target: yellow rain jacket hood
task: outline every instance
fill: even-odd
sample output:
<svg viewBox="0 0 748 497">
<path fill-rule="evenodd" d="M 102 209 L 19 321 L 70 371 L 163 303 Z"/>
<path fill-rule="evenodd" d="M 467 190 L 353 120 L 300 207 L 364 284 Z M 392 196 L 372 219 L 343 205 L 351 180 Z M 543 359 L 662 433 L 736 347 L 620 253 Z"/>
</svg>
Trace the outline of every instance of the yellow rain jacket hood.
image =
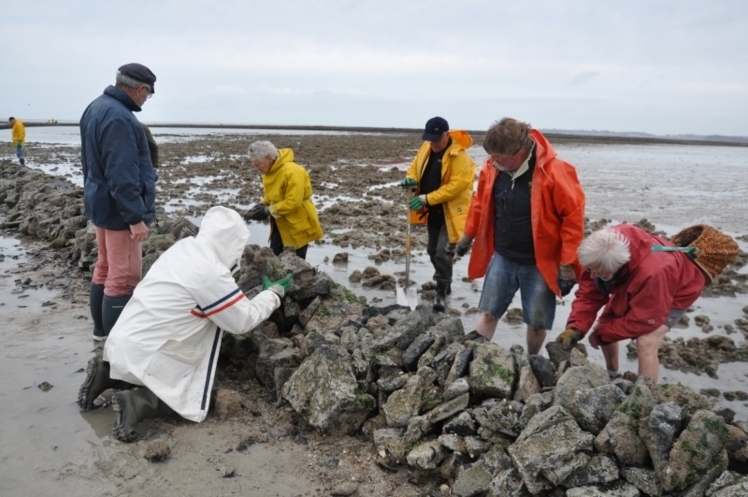
<svg viewBox="0 0 748 497">
<path fill-rule="evenodd" d="M 270 213 L 274 218 L 284 245 L 290 245 L 298 249 L 324 236 L 315 206 L 311 198 L 313 193 L 310 179 L 307 170 L 294 162 L 294 152 L 290 149 L 279 149 L 279 155 L 267 174 L 262 175 L 262 180 L 264 192 L 262 203 L 268 206 Z"/>
</svg>

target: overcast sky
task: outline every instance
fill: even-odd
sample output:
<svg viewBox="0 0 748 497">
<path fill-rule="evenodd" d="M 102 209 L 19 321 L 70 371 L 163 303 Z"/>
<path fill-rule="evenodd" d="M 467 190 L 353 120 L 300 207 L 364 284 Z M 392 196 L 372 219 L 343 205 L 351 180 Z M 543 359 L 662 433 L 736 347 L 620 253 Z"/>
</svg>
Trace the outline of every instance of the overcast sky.
<svg viewBox="0 0 748 497">
<path fill-rule="evenodd" d="M 452 128 L 485 129 L 499 117 L 511 116 L 544 128 L 650 132 L 657 134 L 695 134 L 748 135 L 748 1 L 697 0 L 535 1 L 348 0 L 287 1 L 163 0 L 157 1 L 3 0 L 0 21 L 0 112 L 24 119 L 77 120 L 89 102 L 113 82 L 117 67 L 127 62 L 145 63 L 157 76 L 156 93 L 138 116 L 144 122 L 173 122 L 420 127 L 433 115 L 445 116 Z"/>
</svg>

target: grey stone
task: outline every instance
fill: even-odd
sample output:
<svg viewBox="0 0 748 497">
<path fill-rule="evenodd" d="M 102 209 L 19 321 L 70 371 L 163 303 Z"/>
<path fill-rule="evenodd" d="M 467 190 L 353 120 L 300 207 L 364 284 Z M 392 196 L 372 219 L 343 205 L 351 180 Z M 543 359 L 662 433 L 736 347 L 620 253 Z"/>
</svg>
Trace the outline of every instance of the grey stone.
<svg viewBox="0 0 748 497">
<path fill-rule="evenodd" d="M 418 368 L 416 374 L 421 377 L 422 377 L 424 381 L 424 385 L 432 385 L 436 379 L 437 375 L 435 371 L 431 368 L 427 366 L 422 366 Z"/>
<path fill-rule="evenodd" d="M 446 455 L 441 444 L 440 444 L 438 440 L 431 440 L 419 444 L 407 454 L 407 461 L 410 466 L 417 467 L 424 469 L 435 469 Z"/>
<path fill-rule="evenodd" d="M 541 386 L 535 375 L 531 366 L 527 355 L 515 355 L 518 371 L 519 369 L 519 381 L 514 396 L 514 400 L 522 402 L 534 394 L 540 393 L 541 389 Z"/>
<path fill-rule="evenodd" d="M 639 490 L 632 485 L 626 482 L 619 481 L 608 485 L 597 485 L 577 487 L 567 490 L 566 497 L 638 497 L 641 495 Z"/>
<path fill-rule="evenodd" d="M 373 431 L 373 441 L 376 447 L 382 444 L 387 440 L 394 438 L 400 438 L 404 434 L 405 430 L 401 428 L 381 428 Z"/>
<path fill-rule="evenodd" d="M 512 468 L 504 471 L 500 473 L 490 482 L 488 490 L 488 497 L 529 497 L 530 495 L 525 487 L 523 482 L 516 470 Z"/>
<path fill-rule="evenodd" d="M 437 372 L 437 381 L 442 385 L 446 384 L 446 381 L 457 354 L 464 350 L 466 347 L 460 343 L 454 342 L 449 344 L 437 354 L 431 362 L 430 366 Z"/>
<path fill-rule="evenodd" d="M 344 434 L 356 432 L 367 417 L 369 412 L 377 406 L 374 398 L 360 391 L 347 357 L 329 346 L 320 346 L 313 354 L 308 357 L 285 384 L 282 391 L 283 396 L 306 422 L 319 429 Z"/>
<path fill-rule="evenodd" d="M 659 478 L 654 470 L 641 468 L 630 467 L 621 469 L 622 478 L 646 494 L 652 497 L 660 497 L 662 494 L 662 489 L 660 485 Z"/>
<path fill-rule="evenodd" d="M 412 417 L 418 415 L 421 407 L 422 399 L 422 395 L 425 387 L 423 377 L 416 375 L 409 378 L 403 388 L 392 393 L 389 397 L 386 403 L 382 408 L 387 420 L 388 427 L 404 427 Z"/>
<path fill-rule="evenodd" d="M 456 397 L 469 392 L 469 384 L 466 378 L 460 378 L 455 381 L 444 391 L 443 398 L 446 401 L 450 400 Z"/>
<path fill-rule="evenodd" d="M 449 387 L 453 383 L 464 376 L 468 373 L 473 351 L 471 347 L 463 347 L 455 356 L 451 367 L 445 382 L 445 387 Z"/>
<path fill-rule="evenodd" d="M 719 490 L 726 488 L 735 484 L 735 477 L 729 471 L 725 471 L 715 480 L 710 485 L 705 493 L 705 497 L 710 497 L 714 494 Z"/>
<path fill-rule="evenodd" d="M 473 436 L 466 436 L 464 438 L 469 457 L 473 459 L 479 457 L 488 451 L 491 447 L 490 443 L 480 438 Z"/>
<path fill-rule="evenodd" d="M 620 377 L 612 380 L 612 384 L 619 388 L 624 394 L 628 396 L 632 393 L 634 386 L 633 382 Z"/>
<path fill-rule="evenodd" d="M 444 433 L 451 433 L 463 436 L 474 435 L 476 432 L 476 426 L 475 422 L 471 416 L 467 411 L 463 411 L 458 415 L 444 425 L 443 430 Z"/>
<path fill-rule="evenodd" d="M 610 419 L 619 403 L 623 402 L 625 395 L 621 390 L 611 384 L 607 384 L 596 388 L 579 390 L 574 391 L 570 401 L 561 403 L 566 405 L 567 411 L 575 418 L 581 429 L 596 435 L 603 429 Z"/>
<path fill-rule="evenodd" d="M 451 453 L 444 458 L 438 469 L 437 475 L 444 480 L 454 481 L 459 470 L 461 470 L 464 457 L 456 453 Z"/>
<path fill-rule="evenodd" d="M 345 481 L 337 483 L 332 489 L 330 494 L 334 497 L 347 497 L 351 496 L 357 492 L 359 487 L 359 483 L 352 481 Z"/>
<path fill-rule="evenodd" d="M 533 418 L 517 440 L 507 451 L 530 493 L 536 494 L 559 485 L 574 472 L 588 464 L 590 457 L 587 453 L 591 451 L 594 437 L 588 433 L 582 432 L 572 417 L 561 406 L 554 406 Z"/>
<path fill-rule="evenodd" d="M 401 439 L 401 441 L 405 447 L 412 447 L 423 438 L 431 433 L 432 427 L 431 423 L 423 416 L 415 416 L 409 420 L 406 430 Z"/>
<path fill-rule="evenodd" d="M 722 473 L 727 470 L 728 464 L 728 457 L 726 451 L 723 450 L 713 462 L 713 464 L 696 483 L 687 488 L 681 493 L 681 497 L 700 497 L 704 496 L 706 491 L 711 483 Z"/>
<path fill-rule="evenodd" d="M 548 353 L 550 360 L 556 368 L 558 371 L 562 362 L 570 362 L 571 350 L 566 350 L 561 342 L 554 341 L 546 342 L 546 350 Z M 586 350 L 583 344 L 579 343 L 574 348 L 579 349 L 586 357 Z"/>
<path fill-rule="evenodd" d="M 432 423 L 436 423 L 446 419 L 465 410 L 469 403 L 469 394 L 466 393 L 442 404 L 425 414 L 424 417 Z"/>
<path fill-rule="evenodd" d="M 713 493 L 710 497 L 745 497 L 748 493 L 748 479 L 744 479 L 738 483 L 727 487 L 721 488 Z"/>
<path fill-rule="evenodd" d="M 590 485 L 602 483 L 610 483 L 619 479 L 619 469 L 616 463 L 612 457 L 602 454 L 593 454 L 587 465 L 577 470 L 568 477 L 562 484 L 565 488 L 570 488 Z"/>
<path fill-rule="evenodd" d="M 687 486 L 702 478 L 711 468 L 715 467 L 721 457 L 724 450 L 727 428 L 723 420 L 715 414 L 709 411 L 698 411 L 694 415 L 688 425 L 680 435 L 674 444 L 667 464 L 661 474 L 661 478 L 663 489 L 669 492 L 682 490 Z"/>
<path fill-rule="evenodd" d="M 578 390 L 591 389 L 610 384 L 610 380 L 606 370 L 602 367 L 596 364 L 589 364 L 584 366 L 571 367 L 564 372 L 557 382 L 554 395 L 554 405 L 560 405 L 567 407 L 574 397 L 574 392 Z"/>
<path fill-rule="evenodd" d="M 668 462 L 669 454 L 676 437 L 681 431 L 682 420 L 680 407 L 672 401 L 655 406 L 647 417 L 642 420 L 640 424 L 639 434 L 647 448 L 659 478 L 664 477 L 663 472 Z"/>
<path fill-rule="evenodd" d="M 656 384 L 644 376 L 642 380 L 637 380 L 637 385 L 642 381 L 649 388 L 657 403 L 674 402 L 680 406 L 684 425 L 688 424 L 694 413 L 700 410 L 710 410 L 714 404 L 715 399 L 699 393 L 684 385 L 676 384 Z"/>
<path fill-rule="evenodd" d="M 425 334 L 418 336 L 408 347 L 403 355 L 403 367 L 409 371 L 416 371 L 418 367 L 418 361 L 423 353 L 434 343 L 435 337 Z"/>
<path fill-rule="evenodd" d="M 376 352 L 381 351 L 396 347 L 402 350 L 406 350 L 418 336 L 424 333 L 425 328 L 422 316 L 419 312 L 411 312 L 404 317 L 398 320 L 386 334 L 381 338 L 374 341 L 371 348 Z"/>
<path fill-rule="evenodd" d="M 299 313 L 299 321 L 302 327 L 306 327 L 309 322 L 320 307 L 322 302 L 319 297 L 315 297 L 312 301 L 304 310 Z"/>
<path fill-rule="evenodd" d="M 577 348 L 572 348 L 570 352 L 569 363 L 571 367 L 585 366 L 585 365 L 589 364 L 586 354 L 582 352 Z"/>
<path fill-rule="evenodd" d="M 486 421 L 481 425 L 495 432 L 502 433 L 514 438 L 518 436 L 522 430 L 519 421 L 523 406 L 520 402 L 514 401 L 509 401 L 505 399 L 493 406 L 488 412 Z"/>
<path fill-rule="evenodd" d="M 464 466 L 458 473 L 454 484 L 451 489 L 451 495 L 457 497 L 473 497 L 486 492 L 493 477 L 493 476 L 483 464 L 477 463 Z"/>
<path fill-rule="evenodd" d="M 470 365 L 470 380 L 471 392 L 479 396 L 495 397 L 508 399 L 512 398 L 514 387 L 517 380 L 517 375 L 514 358 L 510 352 L 491 342 L 483 344 L 473 344 L 473 359 Z"/>
<path fill-rule="evenodd" d="M 537 380 L 542 387 L 552 387 L 555 385 L 556 373 L 555 367 L 551 361 L 543 356 L 539 355 L 529 355 L 529 361 Z"/>
<path fill-rule="evenodd" d="M 430 366 L 435 357 L 439 354 L 446 344 L 446 340 L 444 336 L 438 336 L 434 342 L 424 354 L 422 354 L 418 362 L 418 367 Z"/>
<path fill-rule="evenodd" d="M 462 321 L 460 318 L 445 318 L 434 326 L 434 334 L 438 336 L 444 336 L 446 340 L 446 343 L 451 343 L 458 340 L 464 336 L 464 329 Z"/>
<path fill-rule="evenodd" d="M 441 434 L 438 439 L 441 444 L 447 449 L 453 452 L 457 452 L 458 454 L 465 455 L 467 454 L 467 447 L 464 438 L 458 435 L 452 434 Z"/>
<path fill-rule="evenodd" d="M 546 410 L 547 409 L 552 406 L 553 400 L 553 391 L 543 393 L 535 394 L 526 399 L 520 419 L 520 425 L 524 428 L 535 415 Z"/>
<path fill-rule="evenodd" d="M 380 378 L 377 381 L 377 386 L 381 391 L 388 392 L 392 392 L 400 389 L 404 387 L 408 380 L 412 375 L 410 374 L 399 374 L 397 375 Z"/>
<path fill-rule="evenodd" d="M 633 393 L 619 405 L 608 423 L 595 439 L 595 447 L 599 452 L 615 454 L 621 464 L 625 466 L 642 467 L 649 459 L 649 452 L 639 433 L 640 422 L 649 415 L 651 410 L 657 403 L 646 384 L 646 377 L 641 377 L 635 384 Z"/>
</svg>

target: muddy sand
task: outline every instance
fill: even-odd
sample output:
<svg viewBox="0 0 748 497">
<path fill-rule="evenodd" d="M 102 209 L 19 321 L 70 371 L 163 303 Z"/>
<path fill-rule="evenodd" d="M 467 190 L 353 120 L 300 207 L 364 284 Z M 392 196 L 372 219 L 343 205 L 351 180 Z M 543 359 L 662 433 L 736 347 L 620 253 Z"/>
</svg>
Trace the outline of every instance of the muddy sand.
<svg viewBox="0 0 748 497">
<path fill-rule="evenodd" d="M 74 402 L 87 360 L 95 352 L 87 303 L 88 266 L 65 257 L 70 248 L 24 235 L 22 217 L 4 205 L 0 212 L 1 235 L 0 326 L 0 392 L 5 408 L 0 416 L 0 495 L 237 495 L 435 495 L 442 481 L 426 480 L 404 467 L 393 473 L 377 466 L 375 448 L 365 437 L 327 436 L 303 425 L 288 404 L 279 403 L 255 380 L 238 382 L 218 373 L 217 386 L 239 391 L 243 404 L 237 416 L 220 422 L 212 413 L 202 425 L 179 420 L 144 422 L 141 441 L 126 445 L 111 438 L 112 407 L 81 414 Z M 309 262 L 375 306 L 394 303 L 394 282 L 403 277 L 404 193 L 395 187 L 420 143 L 418 133 L 351 135 L 220 135 L 204 137 L 174 135 L 160 134 L 159 206 L 168 217 L 184 216 L 195 223 L 210 205 L 225 205 L 244 211 L 261 198 L 261 183 L 244 155 L 250 141 L 267 138 L 280 147 L 293 147 L 298 161 L 309 169 L 326 238 L 309 249 Z M 745 255 L 695 305 L 664 348 L 663 361 L 678 369 L 663 369 L 662 379 L 717 393 L 718 403 L 733 410 L 744 420 L 748 410 L 743 394 L 747 386 L 743 333 L 748 334 Z M 703 195 L 677 195 L 678 188 L 642 187 L 647 176 L 667 166 L 632 167 L 627 178 L 614 175 L 615 163 L 577 166 L 588 196 L 591 229 L 611 221 L 627 220 L 669 234 L 696 221 L 712 222 L 737 237 L 745 251 L 746 188 L 744 171 L 735 170 L 733 178 L 708 178 Z M 29 144 L 30 166 L 76 183 L 78 146 Z M 464 280 L 466 260 L 456 262 L 454 291 L 450 300 L 451 314 L 462 319 L 466 330 L 471 330 L 482 283 Z M 424 301 L 429 299 L 430 264 L 425 253 L 425 230 L 415 230 L 414 275 Z M 503 321 L 494 340 L 503 346 L 525 342 L 521 323 Z M 599 153 L 600 145 L 555 140 L 565 159 Z M 149 442 L 163 439 L 172 451 L 167 461 L 155 464 L 143 458 Z M 252 243 L 262 244 L 267 235 L 267 225 L 251 222 Z M 561 332 L 569 301 L 559 303 L 556 324 L 548 339 Z M 3 180 L 11 176 L 12 163 L 3 161 Z M 480 166 L 485 154 L 475 146 L 471 152 Z M 623 367 L 635 371 L 635 362 L 623 356 Z M 13 151 L 4 145 L 0 153 L 5 158 Z M 645 152 L 625 149 L 633 158 Z M 590 359 L 603 362 L 593 351 Z"/>
</svg>

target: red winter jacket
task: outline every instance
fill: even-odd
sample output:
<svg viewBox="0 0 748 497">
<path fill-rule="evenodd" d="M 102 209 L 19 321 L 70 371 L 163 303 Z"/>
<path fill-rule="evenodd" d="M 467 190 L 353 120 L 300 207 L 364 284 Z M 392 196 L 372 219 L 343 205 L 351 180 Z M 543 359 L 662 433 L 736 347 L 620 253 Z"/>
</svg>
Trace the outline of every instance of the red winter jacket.
<svg viewBox="0 0 748 497">
<path fill-rule="evenodd" d="M 698 298 L 705 284 L 705 278 L 696 265 L 682 252 L 651 252 L 652 245 L 673 245 L 668 241 L 627 223 L 612 227 L 629 240 L 630 260 L 615 276 L 610 294 L 606 295 L 597 288 L 589 270 L 583 270 L 567 324 L 567 328 L 574 328 L 585 334 L 592 326 L 599 310 L 606 306 L 598 321 L 599 325 L 595 332 L 600 343 L 607 344 L 650 333 L 665 323 L 671 309 L 686 309 Z"/>
</svg>

